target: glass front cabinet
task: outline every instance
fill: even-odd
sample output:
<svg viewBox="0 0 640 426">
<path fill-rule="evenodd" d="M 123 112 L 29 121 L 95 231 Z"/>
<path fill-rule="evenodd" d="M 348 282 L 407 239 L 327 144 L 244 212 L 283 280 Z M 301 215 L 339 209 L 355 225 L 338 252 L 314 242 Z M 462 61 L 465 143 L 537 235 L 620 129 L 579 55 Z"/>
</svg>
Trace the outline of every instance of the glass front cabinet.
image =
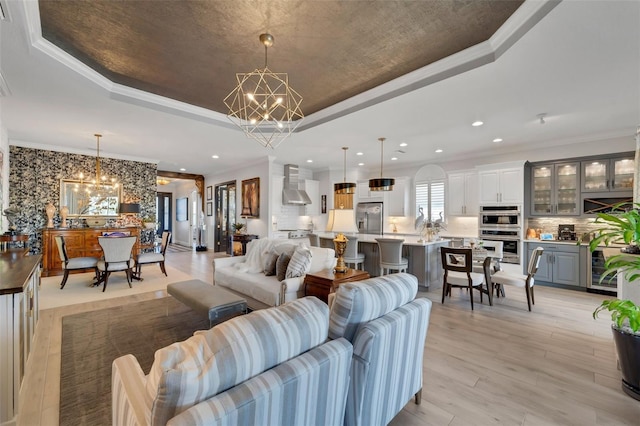
<svg viewBox="0 0 640 426">
<path fill-rule="evenodd" d="M 552 215 L 567 216 L 580 214 L 580 189 L 579 180 L 580 162 L 572 162 L 570 163 L 552 163 L 533 166 L 531 170 L 532 191 L 531 216 L 547 216 Z"/>
<path fill-rule="evenodd" d="M 617 158 L 589 161 L 582 161 L 582 192 L 628 192 L 633 190 L 634 162 L 634 157 Z"/>
</svg>

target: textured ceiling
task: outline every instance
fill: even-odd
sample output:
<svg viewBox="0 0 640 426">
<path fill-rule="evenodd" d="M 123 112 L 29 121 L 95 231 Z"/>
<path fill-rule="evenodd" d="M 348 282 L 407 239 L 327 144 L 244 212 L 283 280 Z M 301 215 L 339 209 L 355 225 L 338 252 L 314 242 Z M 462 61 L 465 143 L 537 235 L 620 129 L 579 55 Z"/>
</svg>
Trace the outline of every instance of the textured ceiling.
<svg viewBox="0 0 640 426">
<path fill-rule="evenodd" d="M 524 1 L 515 1 L 269 1 L 64 1 L 39 1 L 43 37 L 114 82 L 225 114 L 224 98 L 234 88 L 235 72 L 248 72 L 264 66 L 264 48 L 258 40 L 259 33 L 270 32 L 275 38 L 274 46 L 269 49 L 268 64 L 271 71 L 288 73 L 291 85 L 304 97 L 302 108 L 305 116 L 489 39 Z"/>
</svg>

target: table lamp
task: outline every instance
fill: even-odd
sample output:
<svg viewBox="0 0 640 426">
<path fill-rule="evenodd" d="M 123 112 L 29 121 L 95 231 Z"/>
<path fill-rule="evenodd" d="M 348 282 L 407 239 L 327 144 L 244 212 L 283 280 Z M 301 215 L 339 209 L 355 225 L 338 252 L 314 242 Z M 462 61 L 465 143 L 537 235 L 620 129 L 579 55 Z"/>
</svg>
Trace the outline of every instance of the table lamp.
<svg viewBox="0 0 640 426">
<path fill-rule="evenodd" d="M 348 240 L 344 234 L 345 233 L 355 233 L 358 231 L 354 219 L 354 210 L 350 209 L 335 209 L 333 215 L 333 220 L 331 223 L 331 231 L 337 234 L 333 240 L 336 253 L 338 256 L 337 263 L 335 269 L 335 273 L 345 273 L 348 269 L 345 264 L 343 256 L 345 251 Z"/>
</svg>

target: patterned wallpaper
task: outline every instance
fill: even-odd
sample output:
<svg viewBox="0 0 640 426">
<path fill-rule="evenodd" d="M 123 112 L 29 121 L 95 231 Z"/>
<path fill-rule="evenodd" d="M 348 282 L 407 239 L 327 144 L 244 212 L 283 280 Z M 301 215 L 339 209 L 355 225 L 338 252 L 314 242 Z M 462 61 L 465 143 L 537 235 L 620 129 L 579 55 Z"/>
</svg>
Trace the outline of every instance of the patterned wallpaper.
<svg viewBox="0 0 640 426">
<path fill-rule="evenodd" d="M 95 156 L 90 156 L 29 148 L 14 146 L 10 146 L 9 161 L 9 207 L 18 208 L 21 212 L 17 220 L 17 227 L 20 232 L 30 234 L 30 242 L 33 253 L 41 252 L 41 235 L 39 230 L 46 225 L 45 206 L 51 201 L 56 208 L 53 225 L 58 226 L 60 221 L 59 213 L 60 179 L 73 179 L 76 172 L 81 171 L 95 173 Z M 115 177 L 122 186 L 123 202 L 140 202 L 140 217 L 155 215 L 157 164 L 107 158 L 101 158 L 101 169 L 103 174 Z"/>
</svg>

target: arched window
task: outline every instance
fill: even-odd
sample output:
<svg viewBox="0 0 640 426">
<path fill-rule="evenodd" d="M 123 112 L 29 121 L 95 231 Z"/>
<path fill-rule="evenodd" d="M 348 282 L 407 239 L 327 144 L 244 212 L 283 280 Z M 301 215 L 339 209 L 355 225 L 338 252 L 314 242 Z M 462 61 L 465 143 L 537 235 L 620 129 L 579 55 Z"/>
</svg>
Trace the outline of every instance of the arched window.
<svg viewBox="0 0 640 426">
<path fill-rule="evenodd" d="M 435 221 L 439 219 L 445 220 L 445 186 L 446 174 L 440 166 L 434 165 L 428 165 L 421 168 L 416 174 L 415 182 L 416 220 L 416 226 L 420 220 L 428 220 Z"/>
</svg>

